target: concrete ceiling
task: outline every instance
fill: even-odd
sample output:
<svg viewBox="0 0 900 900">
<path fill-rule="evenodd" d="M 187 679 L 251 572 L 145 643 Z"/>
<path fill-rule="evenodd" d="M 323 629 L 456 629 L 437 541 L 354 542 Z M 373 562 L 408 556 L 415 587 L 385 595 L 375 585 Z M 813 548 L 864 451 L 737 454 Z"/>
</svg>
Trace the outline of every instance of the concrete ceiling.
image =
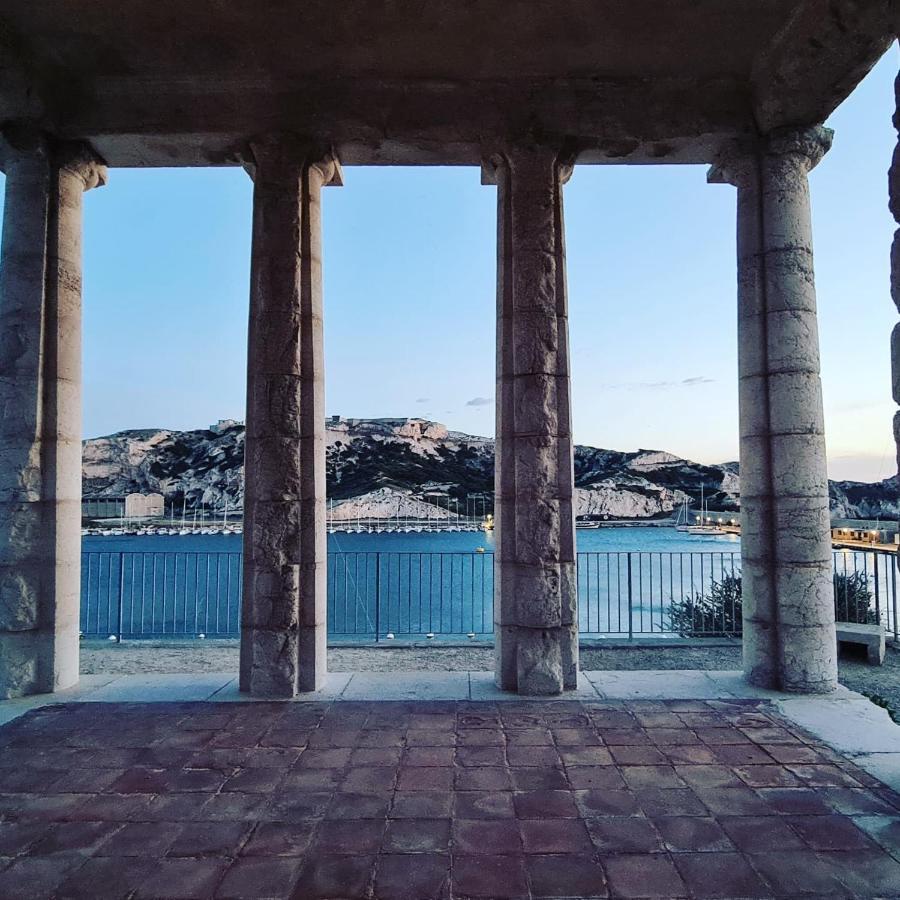
<svg viewBox="0 0 900 900">
<path fill-rule="evenodd" d="M 191 0 L 0 0 L 0 119 L 36 118 L 57 135 L 91 140 L 113 165 L 234 164 L 247 137 L 286 129 L 334 142 L 346 163 L 477 163 L 486 145 L 526 135 L 570 143 L 585 161 L 703 161 L 723 138 L 828 113 L 884 51 L 896 26 L 895 0 L 385 0 Z"/>
<path fill-rule="evenodd" d="M 305 78 L 339 73 L 347 77 L 447 79 L 454 81 L 600 75 L 622 77 L 748 75 L 755 55 L 785 22 L 796 0 L 526 0 L 518 3 L 507 0 L 375 0 L 371 2 L 256 0 L 241 3 L 234 0 L 113 0 L 3 0 L 0 17 L 25 40 L 31 56 L 87 81 L 127 76 L 160 79 L 198 78 L 208 80 L 221 76 Z"/>
</svg>

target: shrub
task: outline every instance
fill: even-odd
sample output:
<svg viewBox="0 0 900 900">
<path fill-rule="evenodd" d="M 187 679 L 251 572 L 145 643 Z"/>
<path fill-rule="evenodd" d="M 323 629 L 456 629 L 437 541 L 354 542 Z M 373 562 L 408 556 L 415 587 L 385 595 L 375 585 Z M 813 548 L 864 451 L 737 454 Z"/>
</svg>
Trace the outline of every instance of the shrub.
<svg viewBox="0 0 900 900">
<path fill-rule="evenodd" d="M 851 573 L 835 573 L 834 581 L 836 621 L 864 624 L 873 624 L 877 622 L 876 612 L 872 605 L 873 598 L 869 588 L 869 576 L 863 572 L 853 572 Z"/>
<path fill-rule="evenodd" d="M 721 581 L 713 581 L 707 595 L 697 594 L 689 596 L 683 600 L 671 604 L 671 629 L 683 637 L 738 636 L 742 633 L 742 583 L 740 574 L 726 574 Z"/>
<path fill-rule="evenodd" d="M 720 581 L 713 581 L 707 595 L 695 594 L 673 603 L 671 607 L 671 630 L 683 637 L 738 636 L 742 635 L 742 582 L 740 574 L 728 574 Z M 869 588 L 869 576 L 863 572 L 834 573 L 835 621 L 869 624 L 877 622 L 877 614 L 872 605 L 873 598 Z"/>
</svg>

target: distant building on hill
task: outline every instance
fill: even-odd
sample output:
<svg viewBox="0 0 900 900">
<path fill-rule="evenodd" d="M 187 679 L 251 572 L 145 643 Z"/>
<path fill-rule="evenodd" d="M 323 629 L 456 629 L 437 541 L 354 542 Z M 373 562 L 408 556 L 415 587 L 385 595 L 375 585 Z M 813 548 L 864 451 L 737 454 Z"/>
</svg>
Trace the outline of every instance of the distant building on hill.
<svg viewBox="0 0 900 900">
<path fill-rule="evenodd" d="M 145 518 L 160 517 L 164 515 L 164 497 L 158 493 L 147 494 L 133 493 L 126 496 L 125 501 L 125 518 Z"/>
<path fill-rule="evenodd" d="M 121 518 L 125 515 L 125 496 L 117 497 L 82 497 L 82 518 L 87 519 L 98 519 Z"/>
<path fill-rule="evenodd" d="M 110 497 L 86 497 L 82 499 L 82 519 L 143 518 L 161 517 L 164 513 L 164 499 L 162 495 L 157 493 L 148 494 L 132 493 L 126 496 Z"/>
<path fill-rule="evenodd" d="M 221 419 L 209 427 L 209 430 L 215 433 L 220 434 L 233 427 L 244 426 L 244 421 L 233 419 Z"/>
</svg>

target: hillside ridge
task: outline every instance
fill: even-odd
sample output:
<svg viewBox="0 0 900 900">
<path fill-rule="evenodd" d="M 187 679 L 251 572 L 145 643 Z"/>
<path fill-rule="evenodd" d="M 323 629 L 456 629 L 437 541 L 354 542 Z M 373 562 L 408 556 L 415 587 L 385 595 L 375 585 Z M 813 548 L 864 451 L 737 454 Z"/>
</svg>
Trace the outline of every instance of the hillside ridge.
<svg viewBox="0 0 900 900">
<path fill-rule="evenodd" d="M 345 419 L 333 417 L 326 421 L 328 499 L 339 516 L 415 514 L 423 502 L 448 507 L 455 500 L 461 513 L 471 495 L 485 495 L 480 509 L 490 509 L 493 487 L 494 439 L 450 431 L 443 424 L 423 419 Z M 217 507 L 243 505 L 244 426 L 235 425 L 219 430 L 134 429 L 83 441 L 83 493 L 91 497 L 160 492 L 168 503 Z M 696 509 L 702 492 L 712 511 L 734 514 L 739 508 L 740 482 L 738 463 L 701 464 L 661 450 L 643 448 L 630 452 L 576 445 L 575 454 L 576 515 L 595 518 L 651 519 L 671 516 L 686 500 Z M 832 515 L 837 518 L 896 518 L 900 513 L 897 478 L 871 484 L 850 481 L 830 482 Z"/>
</svg>

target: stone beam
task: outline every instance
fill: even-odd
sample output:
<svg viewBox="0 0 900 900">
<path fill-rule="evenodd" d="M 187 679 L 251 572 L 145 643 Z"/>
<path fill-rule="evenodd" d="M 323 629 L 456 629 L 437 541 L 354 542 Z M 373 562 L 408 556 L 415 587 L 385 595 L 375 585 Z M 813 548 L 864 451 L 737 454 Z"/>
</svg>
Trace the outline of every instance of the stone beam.
<svg viewBox="0 0 900 900">
<path fill-rule="evenodd" d="M 128 166 L 234 165 L 248 135 L 284 130 L 328 137 L 344 164 L 480 164 L 483 146 L 513 143 L 523 135 L 540 134 L 542 139 L 574 146 L 580 162 L 709 162 L 723 140 L 755 132 L 748 89 L 731 78 L 706 79 L 672 78 L 659 80 L 572 78 L 464 83 L 428 80 L 400 81 L 324 77 L 312 83 L 223 78 L 210 85 L 198 82 L 158 83 L 135 78 L 110 79 L 67 104 L 61 128 L 70 136 L 89 136 L 112 164 Z"/>
<path fill-rule="evenodd" d="M 755 62 L 752 75 L 755 115 L 760 131 L 765 134 L 778 127 L 813 125 L 824 121 L 851 92 L 889 47 L 900 27 L 900 7 L 895 0 L 803 0 L 769 46 Z"/>
<path fill-rule="evenodd" d="M 54 96 L 71 95 L 72 79 L 55 77 L 49 72 L 42 73 L 30 58 L 21 41 L 5 22 L 0 21 L 0 123 L 11 121 L 28 121 L 55 132 L 55 118 L 47 98 Z M 58 81 L 62 88 L 54 93 L 50 86 Z"/>
</svg>

